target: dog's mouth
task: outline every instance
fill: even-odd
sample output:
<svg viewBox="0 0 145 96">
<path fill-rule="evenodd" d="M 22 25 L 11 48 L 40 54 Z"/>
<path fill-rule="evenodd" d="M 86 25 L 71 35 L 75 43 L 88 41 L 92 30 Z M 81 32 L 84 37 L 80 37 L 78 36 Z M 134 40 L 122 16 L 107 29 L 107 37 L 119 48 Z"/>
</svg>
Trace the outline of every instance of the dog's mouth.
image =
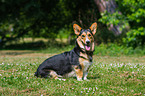
<svg viewBox="0 0 145 96">
<path fill-rule="evenodd" d="M 89 51 L 91 47 L 89 46 L 91 45 L 85 45 L 85 49 L 88 51 Z"/>
</svg>

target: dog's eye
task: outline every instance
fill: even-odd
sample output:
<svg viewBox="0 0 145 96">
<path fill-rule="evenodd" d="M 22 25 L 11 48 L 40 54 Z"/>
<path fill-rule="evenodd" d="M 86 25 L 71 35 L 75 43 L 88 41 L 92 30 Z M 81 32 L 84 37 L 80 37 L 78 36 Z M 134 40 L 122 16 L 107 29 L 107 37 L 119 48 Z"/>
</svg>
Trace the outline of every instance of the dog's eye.
<svg viewBox="0 0 145 96">
<path fill-rule="evenodd" d="M 88 36 L 91 37 L 90 33 Z"/>
<path fill-rule="evenodd" d="M 85 35 L 82 35 L 82 37 L 85 37 Z"/>
</svg>

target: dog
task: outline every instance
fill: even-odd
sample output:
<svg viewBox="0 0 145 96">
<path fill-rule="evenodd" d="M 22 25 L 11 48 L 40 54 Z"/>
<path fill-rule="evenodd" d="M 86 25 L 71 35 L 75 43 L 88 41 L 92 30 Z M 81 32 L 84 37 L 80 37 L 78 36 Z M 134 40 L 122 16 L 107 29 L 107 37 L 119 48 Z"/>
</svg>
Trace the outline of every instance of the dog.
<svg viewBox="0 0 145 96">
<path fill-rule="evenodd" d="M 76 42 L 76 46 L 70 51 L 59 54 L 51 57 L 47 59 L 41 64 L 39 66 L 36 72 L 35 71 L 35 76 L 39 77 L 43 77 L 46 78 L 51 77 L 55 79 L 60 79 L 60 77 L 76 77 L 78 81 L 87 80 L 88 71 L 90 67 L 92 64 L 93 57 L 93 53 L 95 49 L 94 46 L 95 48 L 94 40 L 94 36 L 96 32 L 97 27 L 97 23 L 96 22 L 92 24 L 89 29 L 82 29 L 79 25 L 75 24 L 73 24 L 73 27 L 74 31 L 77 36 Z"/>
</svg>

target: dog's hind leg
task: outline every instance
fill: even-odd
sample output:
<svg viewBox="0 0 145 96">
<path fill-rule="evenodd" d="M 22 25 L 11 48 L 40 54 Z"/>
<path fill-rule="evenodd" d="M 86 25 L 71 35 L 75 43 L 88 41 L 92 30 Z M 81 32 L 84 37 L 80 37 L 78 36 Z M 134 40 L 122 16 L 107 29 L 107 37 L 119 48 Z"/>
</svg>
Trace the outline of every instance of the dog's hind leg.
<svg viewBox="0 0 145 96">
<path fill-rule="evenodd" d="M 60 79 L 58 78 L 63 76 L 58 75 L 55 71 L 51 70 L 50 69 L 50 73 L 49 73 L 51 77 L 52 75 L 52 78 L 56 79 Z"/>
</svg>

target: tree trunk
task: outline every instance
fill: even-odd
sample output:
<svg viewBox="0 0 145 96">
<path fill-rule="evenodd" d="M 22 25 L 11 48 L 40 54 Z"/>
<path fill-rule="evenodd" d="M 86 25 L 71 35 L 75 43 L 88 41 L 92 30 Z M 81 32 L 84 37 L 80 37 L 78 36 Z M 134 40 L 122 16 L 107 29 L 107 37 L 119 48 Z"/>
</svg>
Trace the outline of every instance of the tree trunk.
<svg viewBox="0 0 145 96">
<path fill-rule="evenodd" d="M 115 1 L 116 0 L 94 0 L 100 12 L 101 13 L 105 11 L 107 11 L 109 13 L 114 14 L 112 13 L 116 12 L 117 5 Z M 116 25 L 110 24 L 112 25 L 108 26 L 110 31 L 112 31 L 113 32 L 115 36 L 117 36 L 123 33 L 121 32 L 123 31 L 119 30 L 119 29 L 121 25 Z M 119 11 L 118 10 L 119 14 L 123 14 Z"/>
</svg>

